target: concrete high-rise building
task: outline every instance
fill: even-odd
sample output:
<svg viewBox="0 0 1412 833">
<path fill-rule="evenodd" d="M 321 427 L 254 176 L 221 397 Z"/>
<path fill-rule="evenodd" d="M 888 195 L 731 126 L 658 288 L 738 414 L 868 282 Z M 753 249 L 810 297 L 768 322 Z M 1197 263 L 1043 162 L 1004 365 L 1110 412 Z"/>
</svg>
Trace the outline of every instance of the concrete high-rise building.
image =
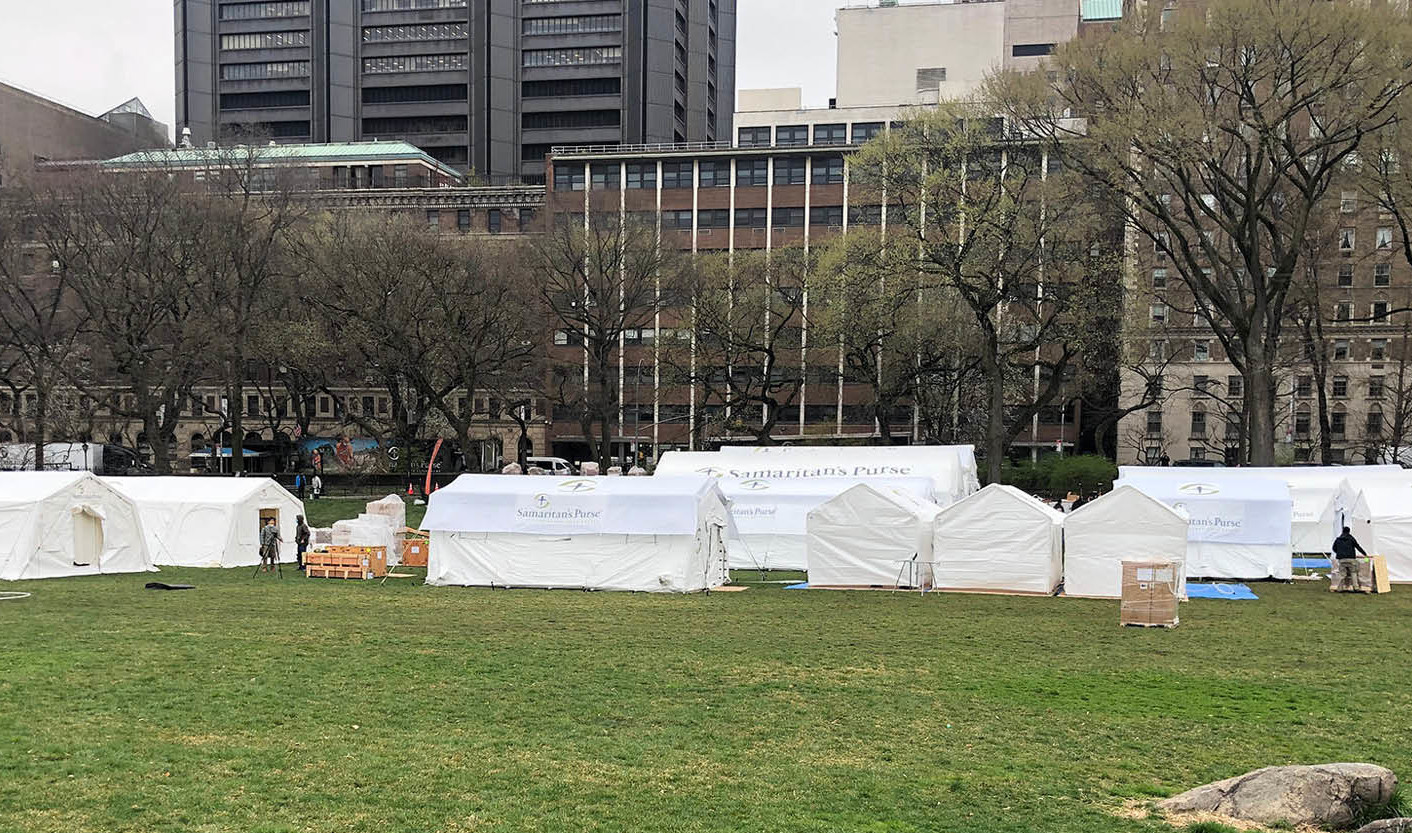
<svg viewBox="0 0 1412 833">
<path fill-rule="evenodd" d="M 257 2 L 175 0 L 177 128 L 189 127 L 197 144 L 247 131 L 276 141 L 337 142 L 391 138 L 410 141 L 441 161 L 491 179 L 543 176 L 545 155 L 555 145 L 619 145 L 730 140 L 735 86 L 735 0 L 261 0 Z"/>
</svg>

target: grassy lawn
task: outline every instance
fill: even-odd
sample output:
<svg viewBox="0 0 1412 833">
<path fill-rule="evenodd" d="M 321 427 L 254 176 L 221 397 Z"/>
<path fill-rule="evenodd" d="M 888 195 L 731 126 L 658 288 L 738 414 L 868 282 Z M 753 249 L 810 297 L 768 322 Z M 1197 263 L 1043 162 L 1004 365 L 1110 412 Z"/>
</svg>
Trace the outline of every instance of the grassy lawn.
<svg viewBox="0 0 1412 833">
<path fill-rule="evenodd" d="M 14 583 L 34 597 L 0 604 L 0 829 L 7 831 L 677 831 L 1133 831 L 1166 829 L 1156 821 L 1120 819 L 1111 812 L 1127 798 L 1159 795 L 1268 764 L 1354 760 L 1376 761 L 1412 778 L 1411 587 L 1377 598 L 1334 596 L 1315 583 L 1256 586 L 1261 602 L 1192 601 L 1182 607 L 1183 626 L 1173 632 L 1118 628 L 1116 601 L 786 590 L 779 584 L 753 585 L 747 592 L 689 596 L 429 588 L 409 579 L 372 583 L 260 577 L 243 570 L 163 570 L 162 579 L 197 584 L 189 593 L 145 591 L 146 574 Z"/>
</svg>

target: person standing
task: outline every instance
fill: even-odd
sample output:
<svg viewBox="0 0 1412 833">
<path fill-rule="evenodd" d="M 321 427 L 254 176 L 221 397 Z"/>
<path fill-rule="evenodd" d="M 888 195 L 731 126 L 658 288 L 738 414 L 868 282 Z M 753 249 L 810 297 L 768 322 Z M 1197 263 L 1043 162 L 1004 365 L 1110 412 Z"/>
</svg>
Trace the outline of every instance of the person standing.
<svg viewBox="0 0 1412 833">
<path fill-rule="evenodd" d="M 303 557 L 309 546 L 311 537 L 311 531 L 303 515 L 296 515 L 296 531 L 295 535 L 296 545 L 296 554 L 297 568 L 300 572 L 304 570 Z"/>
<path fill-rule="evenodd" d="M 312 499 L 318 500 L 322 495 L 323 485 L 321 477 L 316 471 L 311 480 Z"/>
<path fill-rule="evenodd" d="M 302 500 L 305 498 L 305 479 L 302 473 L 296 473 L 294 480 L 295 489 L 298 497 Z"/>
<path fill-rule="evenodd" d="M 1333 542 L 1332 549 L 1335 556 L 1336 572 L 1342 590 L 1362 591 L 1360 568 L 1356 553 L 1367 554 L 1352 534 L 1349 527 L 1344 526 L 1340 535 Z"/>
<path fill-rule="evenodd" d="M 282 541 L 274 518 L 270 516 L 260 533 L 260 554 L 262 569 L 268 572 L 274 570 L 279 561 L 279 545 Z"/>
</svg>

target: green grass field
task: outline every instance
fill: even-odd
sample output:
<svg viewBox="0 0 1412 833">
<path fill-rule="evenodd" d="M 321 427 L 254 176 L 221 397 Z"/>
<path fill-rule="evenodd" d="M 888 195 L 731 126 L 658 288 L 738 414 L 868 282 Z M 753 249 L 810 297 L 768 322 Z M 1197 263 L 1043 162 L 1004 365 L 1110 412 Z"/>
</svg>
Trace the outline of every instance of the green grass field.
<svg viewBox="0 0 1412 833">
<path fill-rule="evenodd" d="M 259 577 L 240 571 L 163 570 L 163 580 L 196 583 L 198 590 L 176 593 L 143 590 L 149 574 L 13 583 L 34 597 L 0 605 L 0 831 L 545 831 L 1115 831 L 1167 829 L 1159 821 L 1122 819 L 1112 812 L 1126 800 L 1148 798 L 1269 764 L 1367 759 L 1412 778 L 1411 588 L 1374 598 L 1329 595 L 1320 584 L 1256 585 L 1261 602 L 1192 601 L 1175 632 L 1119 628 L 1116 601 L 788 590 L 766 583 L 742 592 L 691 596 L 431 588 L 411 578 L 378 583 Z"/>
</svg>

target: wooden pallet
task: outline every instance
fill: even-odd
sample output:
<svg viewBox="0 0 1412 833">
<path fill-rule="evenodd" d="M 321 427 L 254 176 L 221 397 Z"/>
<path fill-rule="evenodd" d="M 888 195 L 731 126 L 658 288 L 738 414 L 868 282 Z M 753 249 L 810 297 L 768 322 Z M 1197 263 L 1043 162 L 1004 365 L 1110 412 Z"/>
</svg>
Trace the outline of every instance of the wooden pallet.
<svg viewBox="0 0 1412 833">
<path fill-rule="evenodd" d="M 314 550 L 305 553 L 305 575 L 314 578 L 369 579 L 387 575 L 386 547 L 346 546 L 330 546 L 322 550 Z"/>
<path fill-rule="evenodd" d="M 1168 623 L 1152 623 L 1124 622 L 1121 626 L 1128 627 L 1152 628 L 1173 629 L 1179 625 L 1179 620 Z"/>
<path fill-rule="evenodd" d="M 403 542 L 401 566 L 427 567 L 429 556 L 429 540 L 408 538 Z"/>
<path fill-rule="evenodd" d="M 371 573 L 365 571 L 361 566 L 353 567 L 342 567 L 311 565 L 305 565 L 305 575 L 310 578 L 361 579 L 373 579 Z"/>
</svg>

